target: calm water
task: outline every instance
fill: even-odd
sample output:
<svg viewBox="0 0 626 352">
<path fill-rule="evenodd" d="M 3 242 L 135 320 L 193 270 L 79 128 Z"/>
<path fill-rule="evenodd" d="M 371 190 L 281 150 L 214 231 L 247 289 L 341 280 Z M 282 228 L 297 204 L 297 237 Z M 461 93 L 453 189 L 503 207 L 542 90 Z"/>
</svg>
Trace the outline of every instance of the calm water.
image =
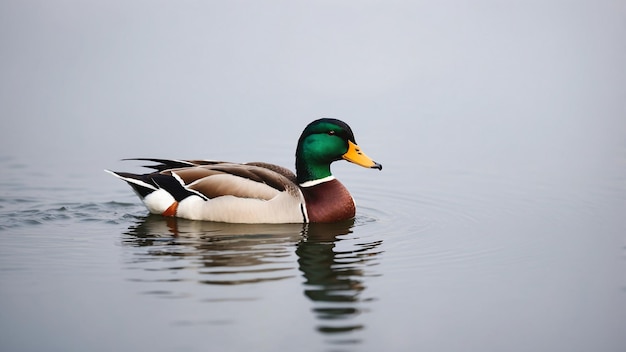
<svg viewBox="0 0 626 352">
<path fill-rule="evenodd" d="M 466 2 L 362 2 L 146 2 L 113 0 L 100 2 L 0 1 L 0 324 L 0 351 L 515 351 L 626 352 L 626 46 L 625 8 L 621 1 Z M 139 171 L 140 164 L 117 161 L 122 158 L 143 157 L 265 161 L 292 167 L 296 140 L 306 124 L 319 117 L 341 118 L 351 125 L 362 150 L 385 167 L 380 173 L 343 162 L 333 165 L 333 173 L 350 189 L 358 208 L 355 221 L 330 225 L 245 226 L 185 221 L 149 216 L 129 187 L 102 170 Z"/>
<path fill-rule="evenodd" d="M 2 161 L 3 175 L 0 224 L 1 330 L 3 351 L 64 350 L 205 350 L 209 349 L 339 351 L 394 349 L 399 350 L 527 350 L 618 351 L 626 345 L 623 331 L 626 321 L 624 178 L 599 179 L 599 184 L 552 184 L 545 180 L 504 179 L 503 175 L 452 171 L 435 176 L 406 176 L 411 167 L 396 169 L 388 164 L 382 173 L 349 166 L 336 168 L 357 199 L 359 210 L 355 221 L 329 225 L 236 225 L 168 219 L 148 215 L 126 185 L 94 169 L 72 177 L 94 187 L 37 184 L 48 178 L 61 182 L 63 169 L 50 167 L 43 172 L 6 156 Z M 104 181 L 99 191 L 94 185 Z"/>
</svg>

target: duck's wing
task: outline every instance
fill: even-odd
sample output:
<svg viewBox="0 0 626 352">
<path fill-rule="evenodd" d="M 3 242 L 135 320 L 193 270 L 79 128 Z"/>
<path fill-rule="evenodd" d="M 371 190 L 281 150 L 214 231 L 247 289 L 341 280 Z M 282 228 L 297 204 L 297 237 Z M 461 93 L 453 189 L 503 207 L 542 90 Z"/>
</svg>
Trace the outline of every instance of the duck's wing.
<svg viewBox="0 0 626 352">
<path fill-rule="evenodd" d="M 170 175 L 179 180 L 180 184 L 190 191 L 196 192 L 209 199 L 230 195 L 241 198 L 252 198 L 268 200 L 273 198 L 283 191 L 295 196 L 299 195 L 299 189 L 294 181 L 284 174 L 265 167 L 255 165 L 220 162 L 210 165 L 205 165 L 160 171 L 160 175 Z"/>
<path fill-rule="evenodd" d="M 244 164 L 247 165 L 256 166 L 271 170 L 272 171 L 276 172 L 284 176 L 288 179 L 294 183 L 296 183 L 296 175 L 289 169 L 278 165 L 262 162 L 251 162 Z"/>
<path fill-rule="evenodd" d="M 242 164 L 230 163 L 222 161 L 198 159 L 192 160 L 164 159 L 155 158 L 131 158 L 122 160 L 128 160 L 149 161 L 156 164 L 144 165 L 144 167 L 150 168 L 159 171 L 163 171 L 171 169 L 187 168 L 195 166 L 208 166 L 220 164 L 231 164 L 240 165 Z M 249 162 L 242 165 L 256 166 L 267 169 L 279 173 L 295 183 L 296 181 L 296 176 L 290 169 L 274 164 L 263 162 Z"/>
<path fill-rule="evenodd" d="M 124 172 L 110 172 L 128 183 L 142 199 L 153 192 L 159 190 L 164 190 L 179 202 L 190 196 L 195 195 L 207 200 L 223 196 L 234 196 L 240 198 L 252 198 L 266 200 L 272 199 L 282 192 L 286 192 L 293 196 L 300 197 L 299 189 L 295 181 L 295 175 L 287 169 L 276 165 L 265 163 L 253 163 L 243 164 L 204 160 L 179 160 L 142 158 L 140 159 L 125 159 L 157 162 L 157 165 L 147 165 L 146 167 L 158 170 L 152 173 L 144 174 L 136 174 Z"/>
</svg>

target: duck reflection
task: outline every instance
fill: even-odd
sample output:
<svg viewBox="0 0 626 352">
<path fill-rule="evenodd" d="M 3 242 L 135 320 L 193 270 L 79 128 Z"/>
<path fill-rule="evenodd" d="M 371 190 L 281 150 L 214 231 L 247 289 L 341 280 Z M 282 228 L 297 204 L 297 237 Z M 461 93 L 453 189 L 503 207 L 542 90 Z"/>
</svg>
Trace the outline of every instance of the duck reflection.
<svg viewBox="0 0 626 352">
<path fill-rule="evenodd" d="M 363 324 L 354 319 L 366 311 L 367 304 L 372 298 L 364 297 L 365 287 L 364 278 L 377 275 L 374 270 L 382 241 L 360 241 L 351 236 L 354 226 L 354 220 L 331 224 L 305 224 L 249 225 L 218 223 L 148 216 L 129 228 L 123 240 L 124 244 L 142 249 L 134 259 L 136 263 L 158 260 L 164 265 L 163 271 L 181 270 L 192 271 L 199 283 L 213 285 L 240 285 L 287 279 L 297 277 L 299 271 L 305 280 L 303 284 L 304 293 L 313 303 L 312 309 L 319 321 L 318 331 L 327 334 L 335 334 L 363 329 Z M 293 259 L 294 245 L 297 262 Z M 154 265 L 149 265 L 149 270 L 154 271 Z M 184 260 L 183 266 L 177 259 Z M 175 260 L 176 265 L 168 265 Z"/>
<path fill-rule="evenodd" d="M 235 285 L 284 279 L 297 276 L 292 263 L 284 258 L 292 256 L 291 246 L 301 239 L 302 224 L 258 225 L 233 224 L 166 218 L 156 215 L 151 215 L 141 220 L 127 231 L 124 244 L 137 247 L 144 247 L 145 251 L 140 251 L 134 260 L 138 262 L 150 261 L 159 258 L 163 259 L 163 272 L 177 268 L 166 265 L 174 259 L 184 260 L 183 265 L 179 262 L 178 269 L 194 270 L 198 276 L 195 280 L 203 284 L 224 285 Z M 158 270 L 151 266 L 150 270 Z"/>
<path fill-rule="evenodd" d="M 304 237 L 300 242 L 296 251 L 298 258 L 299 268 L 306 279 L 304 293 L 309 298 L 315 302 L 313 310 L 322 323 L 317 329 L 324 333 L 339 333 L 363 329 L 363 324 L 353 322 L 355 318 L 365 310 L 364 303 L 372 299 L 363 296 L 366 287 L 363 281 L 364 277 L 376 275 L 370 271 L 369 266 L 373 264 L 380 251 L 376 249 L 383 241 L 356 243 L 352 240 L 346 240 L 341 236 L 351 233 L 354 221 L 331 224 L 310 224 L 305 228 Z"/>
</svg>

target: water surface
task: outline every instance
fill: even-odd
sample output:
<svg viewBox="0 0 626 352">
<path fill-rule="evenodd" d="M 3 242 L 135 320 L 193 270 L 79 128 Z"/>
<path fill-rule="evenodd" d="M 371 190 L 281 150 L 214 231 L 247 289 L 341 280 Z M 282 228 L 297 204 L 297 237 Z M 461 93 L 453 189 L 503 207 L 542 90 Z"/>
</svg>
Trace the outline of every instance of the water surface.
<svg viewBox="0 0 626 352">
<path fill-rule="evenodd" d="M 360 206 L 356 220 L 336 224 L 240 225 L 192 221 L 149 215 L 126 186 L 111 177 L 105 191 L 95 191 L 95 197 L 84 197 L 91 189 L 53 187 L 36 189 L 44 198 L 32 197 L 34 190 L 22 186 L 36 182 L 38 176 L 14 177 L 3 185 L 0 258 L 2 263 L 3 343 L 13 350 L 120 349 L 138 348 L 202 350 L 208 344 L 240 350 L 268 350 L 300 348 L 304 350 L 375 350 L 389 345 L 398 350 L 443 346 L 446 351 L 471 348 L 522 350 L 591 347 L 609 351 L 623 344 L 625 285 L 622 269 L 625 265 L 622 211 L 626 196 L 620 180 L 573 189 L 553 184 L 517 183 L 493 175 L 451 172 L 435 179 L 422 179 L 422 186 L 395 174 L 385 176 L 384 186 L 368 180 L 384 174 L 354 167 L 345 178 Z M 3 158 L 5 170 L 15 166 L 12 158 Z M 360 174 L 358 183 L 349 179 Z"/>
</svg>

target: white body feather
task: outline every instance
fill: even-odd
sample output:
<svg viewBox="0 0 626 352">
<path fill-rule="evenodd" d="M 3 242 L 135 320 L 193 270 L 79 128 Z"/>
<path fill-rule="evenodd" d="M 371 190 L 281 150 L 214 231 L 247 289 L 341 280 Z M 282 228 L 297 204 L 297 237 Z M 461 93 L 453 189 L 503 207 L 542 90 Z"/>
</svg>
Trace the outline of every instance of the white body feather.
<svg viewBox="0 0 626 352">
<path fill-rule="evenodd" d="M 303 214 L 301 210 L 302 201 L 292 196 L 285 192 L 281 192 L 277 196 L 269 200 L 265 200 L 252 198 L 241 198 L 229 195 L 218 197 L 213 199 L 205 200 L 197 196 L 191 196 L 181 201 L 178 206 L 177 216 L 193 220 L 203 220 L 234 223 L 300 223 L 304 222 Z"/>
</svg>

